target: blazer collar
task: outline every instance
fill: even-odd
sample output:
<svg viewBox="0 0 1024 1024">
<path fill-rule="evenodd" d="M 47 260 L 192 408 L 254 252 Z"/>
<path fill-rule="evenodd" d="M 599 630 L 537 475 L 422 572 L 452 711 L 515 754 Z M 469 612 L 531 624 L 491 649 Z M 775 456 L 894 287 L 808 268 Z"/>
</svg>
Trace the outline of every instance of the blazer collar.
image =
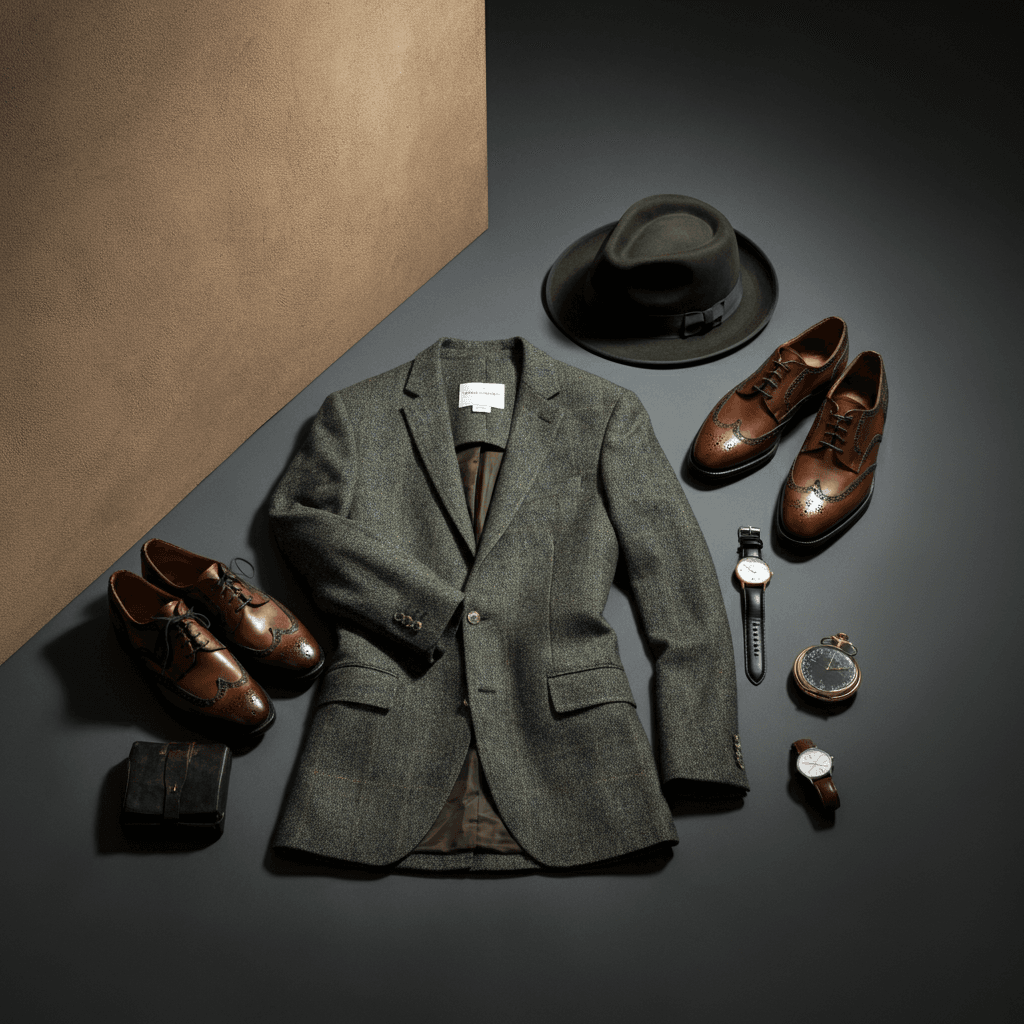
<svg viewBox="0 0 1024 1024">
<path fill-rule="evenodd" d="M 448 347 L 472 351 L 474 347 L 492 343 L 468 341 L 445 337 L 435 343 L 415 357 L 411 365 L 405 388 L 409 395 L 444 400 L 443 383 L 440 366 L 442 349 Z M 560 391 L 560 384 L 557 361 L 519 336 L 499 342 L 508 346 L 514 354 L 521 353 L 522 367 L 520 387 L 525 384 L 541 398 L 550 399 Z"/>
<path fill-rule="evenodd" d="M 507 447 L 478 549 L 457 462 L 441 371 L 442 349 L 448 345 L 472 349 L 477 343 L 444 337 L 414 359 L 404 388 L 408 396 L 402 407 L 410 431 L 425 468 L 454 525 L 478 562 L 488 553 L 512 521 L 537 472 L 550 451 L 562 412 L 556 401 L 560 386 L 557 362 L 521 337 L 507 339 L 514 352 L 521 354 L 521 372 Z"/>
</svg>

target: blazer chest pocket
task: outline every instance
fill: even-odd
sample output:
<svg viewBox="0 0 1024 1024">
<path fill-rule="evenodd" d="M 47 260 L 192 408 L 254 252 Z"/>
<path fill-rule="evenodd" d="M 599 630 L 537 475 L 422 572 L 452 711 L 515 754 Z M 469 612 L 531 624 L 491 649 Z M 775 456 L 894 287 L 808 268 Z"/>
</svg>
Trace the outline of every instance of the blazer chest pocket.
<svg viewBox="0 0 1024 1024">
<path fill-rule="evenodd" d="M 367 706 L 386 712 L 391 708 L 398 698 L 399 679 L 394 674 L 368 666 L 348 664 L 332 667 L 321 685 L 316 698 L 316 707 L 339 702 Z"/>
<path fill-rule="evenodd" d="M 614 666 L 602 666 L 585 670 L 548 676 L 548 688 L 552 707 L 556 713 L 567 714 L 604 704 L 620 702 L 629 704 L 635 708 L 636 704 L 624 670 Z"/>
<path fill-rule="evenodd" d="M 534 522 L 540 521 L 555 522 L 563 518 L 575 508 L 582 492 L 582 478 L 578 476 L 559 477 L 552 475 L 539 477 L 530 488 L 519 510 L 519 514 Z"/>
</svg>

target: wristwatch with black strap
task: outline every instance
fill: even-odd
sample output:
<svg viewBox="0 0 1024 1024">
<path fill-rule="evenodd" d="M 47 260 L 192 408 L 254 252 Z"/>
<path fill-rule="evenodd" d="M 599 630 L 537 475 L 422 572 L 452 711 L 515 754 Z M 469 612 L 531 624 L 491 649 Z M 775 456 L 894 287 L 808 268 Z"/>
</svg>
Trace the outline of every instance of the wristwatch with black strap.
<svg viewBox="0 0 1024 1024">
<path fill-rule="evenodd" d="M 758 528 L 741 527 L 738 531 L 740 558 L 734 571 L 741 587 L 741 591 L 745 668 L 748 677 L 756 686 L 763 680 L 766 668 L 764 631 L 764 613 L 765 591 L 773 575 L 768 565 L 760 556 L 763 545 Z"/>
</svg>

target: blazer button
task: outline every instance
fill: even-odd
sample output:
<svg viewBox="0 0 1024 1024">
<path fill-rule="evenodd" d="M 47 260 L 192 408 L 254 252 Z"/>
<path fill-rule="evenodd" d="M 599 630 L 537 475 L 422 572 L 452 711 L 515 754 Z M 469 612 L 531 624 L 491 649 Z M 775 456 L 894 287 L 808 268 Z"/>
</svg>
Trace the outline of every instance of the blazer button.
<svg viewBox="0 0 1024 1024">
<path fill-rule="evenodd" d="M 467 615 L 467 621 L 471 624 L 477 624 L 481 621 L 481 617 L 478 611 L 470 611 Z"/>
</svg>

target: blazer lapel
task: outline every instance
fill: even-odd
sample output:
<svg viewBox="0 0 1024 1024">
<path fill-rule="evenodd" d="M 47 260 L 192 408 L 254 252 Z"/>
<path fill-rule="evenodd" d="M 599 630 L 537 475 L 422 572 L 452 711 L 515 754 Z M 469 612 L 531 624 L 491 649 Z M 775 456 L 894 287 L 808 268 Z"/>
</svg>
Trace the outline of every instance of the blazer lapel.
<svg viewBox="0 0 1024 1024">
<path fill-rule="evenodd" d="M 475 561 L 478 565 L 512 522 L 541 465 L 549 459 L 562 411 L 553 400 L 560 388 L 555 361 L 524 340 L 519 339 L 523 352 L 522 371 L 508 441 Z"/>
<path fill-rule="evenodd" d="M 427 473 L 438 495 L 470 551 L 476 553 L 476 540 L 456 457 L 450 419 L 439 366 L 438 343 L 421 353 L 414 361 L 405 387 L 409 396 L 402 408 L 408 427 Z"/>
</svg>

